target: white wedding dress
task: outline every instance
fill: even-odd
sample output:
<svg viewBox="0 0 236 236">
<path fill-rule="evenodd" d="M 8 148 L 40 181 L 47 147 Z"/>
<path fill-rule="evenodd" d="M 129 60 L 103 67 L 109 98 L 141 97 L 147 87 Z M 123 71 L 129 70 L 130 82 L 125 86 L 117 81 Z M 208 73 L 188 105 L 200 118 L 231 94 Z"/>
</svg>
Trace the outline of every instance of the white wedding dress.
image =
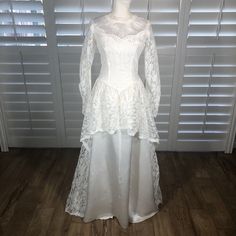
<svg viewBox="0 0 236 236">
<path fill-rule="evenodd" d="M 83 217 L 83 221 L 87 222 L 97 219 L 107 219 L 115 216 L 123 228 L 127 228 L 129 222 L 134 223 L 142 221 L 150 217 L 159 211 L 158 205 L 162 202 L 162 195 L 159 183 L 159 167 L 155 149 L 160 140 L 154 118 L 157 116 L 160 99 L 160 82 L 158 58 L 155 41 L 150 21 L 134 14 L 127 20 L 116 18 L 109 13 L 91 20 L 87 31 L 82 50 L 80 64 L 80 77 L 79 88 L 82 98 L 82 112 L 84 116 L 80 140 L 82 144 L 70 192 L 67 199 L 65 211 L 72 215 Z M 91 88 L 91 68 L 94 58 L 94 54 L 97 49 L 100 54 L 102 66 L 98 77 Z M 138 66 L 139 58 L 143 50 L 145 59 L 145 84 L 138 73 Z"/>
</svg>

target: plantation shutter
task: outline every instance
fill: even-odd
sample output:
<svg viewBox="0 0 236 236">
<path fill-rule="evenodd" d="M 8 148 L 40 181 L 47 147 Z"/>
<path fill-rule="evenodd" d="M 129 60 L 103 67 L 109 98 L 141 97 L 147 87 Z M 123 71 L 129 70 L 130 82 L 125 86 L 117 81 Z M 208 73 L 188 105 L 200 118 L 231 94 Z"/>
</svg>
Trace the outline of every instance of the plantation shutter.
<svg viewBox="0 0 236 236">
<path fill-rule="evenodd" d="M 5 128 L 0 131 L 0 139 L 1 147 L 5 149 L 9 146 L 54 146 L 77 147 L 81 145 L 80 140 L 82 122 L 84 117 L 81 112 L 82 108 L 82 100 L 78 89 L 80 56 L 86 30 L 91 19 L 109 13 L 112 9 L 112 0 L 56 0 L 50 1 L 36 0 L 0 1 L 0 122 L 0 126 Z M 159 113 L 156 118 L 156 122 L 161 140 L 158 150 L 214 151 L 221 150 L 230 151 L 235 134 L 236 114 L 235 102 L 236 84 L 236 0 L 136 0 L 131 2 L 131 12 L 151 21 L 156 41 L 159 62 L 161 82 L 161 96 Z M 101 65 L 100 56 L 97 51 L 92 68 L 92 86 L 99 74 Z M 139 63 L 139 73 L 144 81 L 144 58 L 142 54 Z"/>
<path fill-rule="evenodd" d="M 170 119 L 171 105 L 172 90 L 174 74 L 175 61 L 177 57 L 176 52 L 177 41 L 178 25 L 180 0 L 152 0 L 148 2 L 150 3 L 149 8 L 147 13 L 148 17 L 151 22 L 156 41 L 159 64 L 161 83 L 161 95 L 160 106 L 158 114 L 156 118 L 156 122 L 160 137 L 161 142 L 159 146 L 159 150 L 166 150 L 169 148 L 168 145 L 169 136 L 172 132 L 169 132 Z M 141 69 L 143 66 L 143 61 L 140 67 Z"/>
<path fill-rule="evenodd" d="M 235 103 L 236 51 L 236 1 L 232 0 L 221 1 L 221 0 L 208 1 L 204 0 L 193 0 L 190 6 L 188 27 L 187 28 L 187 37 L 184 64 L 184 69 L 180 99 L 177 129 L 176 146 L 176 150 L 224 150 L 231 127 Z"/>
<path fill-rule="evenodd" d="M 46 46 L 46 36 L 44 19 L 42 1 L 40 0 L 30 1 L 24 0 L 18 1 L 12 0 L 10 1 L 1 1 L 0 4 L 0 46 L 16 46 L 14 45 L 23 46 L 32 46 L 30 45 L 37 46 L 35 45 L 42 46 Z"/>
<path fill-rule="evenodd" d="M 13 1 L 4 1 L 0 2 L 0 90 L 1 106 L 4 117 L 4 123 L 8 142 L 8 146 L 18 147 L 27 146 L 57 146 L 57 127 L 56 123 L 54 90 L 52 82 L 49 57 L 47 45 L 47 41 L 43 8 L 43 2 L 38 0 L 34 1 Z"/>
</svg>

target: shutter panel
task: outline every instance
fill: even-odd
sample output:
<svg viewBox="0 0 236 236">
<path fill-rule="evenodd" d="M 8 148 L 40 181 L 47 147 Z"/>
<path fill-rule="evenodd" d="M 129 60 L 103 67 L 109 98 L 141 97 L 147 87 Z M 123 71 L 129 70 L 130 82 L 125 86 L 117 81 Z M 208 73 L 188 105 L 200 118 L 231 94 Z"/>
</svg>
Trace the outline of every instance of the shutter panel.
<svg viewBox="0 0 236 236">
<path fill-rule="evenodd" d="M 0 2 L 0 20 L 1 22 L 0 31 L 0 93 L 1 103 L 4 113 L 6 131 L 8 139 L 8 145 L 16 147 L 33 146 L 33 147 L 42 146 L 47 146 L 52 147 L 57 145 L 57 127 L 56 123 L 54 89 L 52 81 L 52 72 L 50 66 L 45 29 L 43 6 L 43 1 L 11 1 Z"/>
<path fill-rule="evenodd" d="M 43 4 L 41 0 L 29 1 L 25 0 L 19 1 L 13 0 L 11 1 L 6 1 L 0 2 L 0 23 L 1 21 L 0 30 L 0 46 L 12 46 L 16 45 L 21 46 L 46 46 L 46 36 L 44 19 L 43 12 Z"/>
<path fill-rule="evenodd" d="M 236 37 L 235 39 L 236 25 L 235 19 L 236 13 L 236 1 L 225 1 L 217 0 L 213 1 L 197 0 L 193 0 L 190 10 L 184 70 L 178 127 L 177 142 L 177 150 L 224 150 L 227 137 L 231 124 L 232 115 L 235 102 L 236 53 Z"/>
<path fill-rule="evenodd" d="M 160 107 L 159 112 L 156 118 L 157 126 L 160 136 L 160 144 L 159 149 L 165 150 L 168 149 L 169 126 L 171 105 L 172 88 L 173 82 L 175 61 L 176 59 L 176 52 L 177 36 L 178 28 L 179 8 L 180 0 L 152 0 L 150 3 L 150 18 L 155 36 L 156 36 L 156 42 L 158 53 L 160 73 L 161 83 L 161 94 Z"/>
<path fill-rule="evenodd" d="M 1 48 L 0 65 L 0 96 L 5 115 L 8 137 L 9 146 L 23 147 L 26 146 L 56 146 L 56 126 L 53 96 L 51 78 L 48 55 L 46 47 L 33 47 L 26 46 L 19 51 L 14 47 L 5 47 L 5 50 Z"/>
</svg>

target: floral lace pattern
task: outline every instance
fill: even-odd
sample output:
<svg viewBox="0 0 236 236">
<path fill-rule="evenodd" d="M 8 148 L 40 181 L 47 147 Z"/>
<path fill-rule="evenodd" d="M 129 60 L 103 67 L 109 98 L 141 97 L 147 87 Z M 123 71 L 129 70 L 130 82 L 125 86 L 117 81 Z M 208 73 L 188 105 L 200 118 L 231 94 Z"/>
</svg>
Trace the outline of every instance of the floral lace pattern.
<svg viewBox="0 0 236 236">
<path fill-rule="evenodd" d="M 87 190 L 88 186 L 89 168 L 90 159 L 89 158 L 89 150 L 82 144 L 78 160 L 73 179 L 69 195 L 68 196 L 66 203 L 65 211 L 73 215 L 83 217 L 86 208 L 87 202 Z M 88 140 L 88 144 L 90 147 L 91 141 L 92 140 Z"/>
<path fill-rule="evenodd" d="M 158 113 L 158 111 L 160 100 L 160 93 L 161 95 L 160 86 L 160 77 L 159 66 L 158 55 L 156 52 L 156 44 L 154 36 L 150 22 L 148 22 L 149 27 L 148 28 L 148 37 L 146 41 L 145 52 L 145 70 L 146 84 L 146 88 L 150 97 L 152 102 L 151 105 L 154 117 L 156 117 Z"/>
<path fill-rule="evenodd" d="M 151 152 L 152 170 L 153 183 L 154 193 L 154 197 L 155 203 L 157 207 L 158 208 L 159 208 L 159 204 L 163 202 L 161 189 L 160 186 L 159 182 L 160 178 L 160 174 L 158 160 L 157 155 L 155 149 L 155 145 L 152 145 Z"/>
<path fill-rule="evenodd" d="M 94 56 L 96 50 L 96 46 L 93 35 L 93 26 L 91 22 L 90 21 L 89 28 L 89 29 L 84 40 L 84 45 L 82 49 L 80 60 L 80 78 L 79 87 L 80 93 L 82 97 L 82 114 L 85 114 L 86 105 L 88 104 L 88 100 L 90 95 L 91 87 L 91 67 L 93 62 Z"/>
</svg>

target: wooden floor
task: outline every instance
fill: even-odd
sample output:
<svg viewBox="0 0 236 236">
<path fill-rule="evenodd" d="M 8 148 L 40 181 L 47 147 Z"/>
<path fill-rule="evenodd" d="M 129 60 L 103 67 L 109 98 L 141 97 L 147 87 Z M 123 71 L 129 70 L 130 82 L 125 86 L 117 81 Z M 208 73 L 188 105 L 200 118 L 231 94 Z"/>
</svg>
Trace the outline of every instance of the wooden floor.
<svg viewBox="0 0 236 236">
<path fill-rule="evenodd" d="M 90 223 L 84 223 L 81 218 L 70 215 L 64 211 L 65 203 L 70 187 L 77 161 L 77 155 L 80 149 L 25 149 L 11 148 L 9 152 L 0 154 L 0 235 L 16 236 L 21 235 L 28 236 L 47 235 L 51 236 L 70 235 L 102 235 L 133 235 L 150 236 L 154 235 L 161 236 L 185 236 L 199 235 L 206 236 L 210 235 L 215 236 L 236 235 L 236 151 L 231 155 L 220 153 L 195 153 L 157 152 L 160 169 L 160 181 L 163 197 L 163 203 L 160 208 L 160 212 L 143 222 L 134 224 L 130 223 L 128 229 L 122 229 L 116 218 L 105 220 L 95 220 Z"/>
</svg>

